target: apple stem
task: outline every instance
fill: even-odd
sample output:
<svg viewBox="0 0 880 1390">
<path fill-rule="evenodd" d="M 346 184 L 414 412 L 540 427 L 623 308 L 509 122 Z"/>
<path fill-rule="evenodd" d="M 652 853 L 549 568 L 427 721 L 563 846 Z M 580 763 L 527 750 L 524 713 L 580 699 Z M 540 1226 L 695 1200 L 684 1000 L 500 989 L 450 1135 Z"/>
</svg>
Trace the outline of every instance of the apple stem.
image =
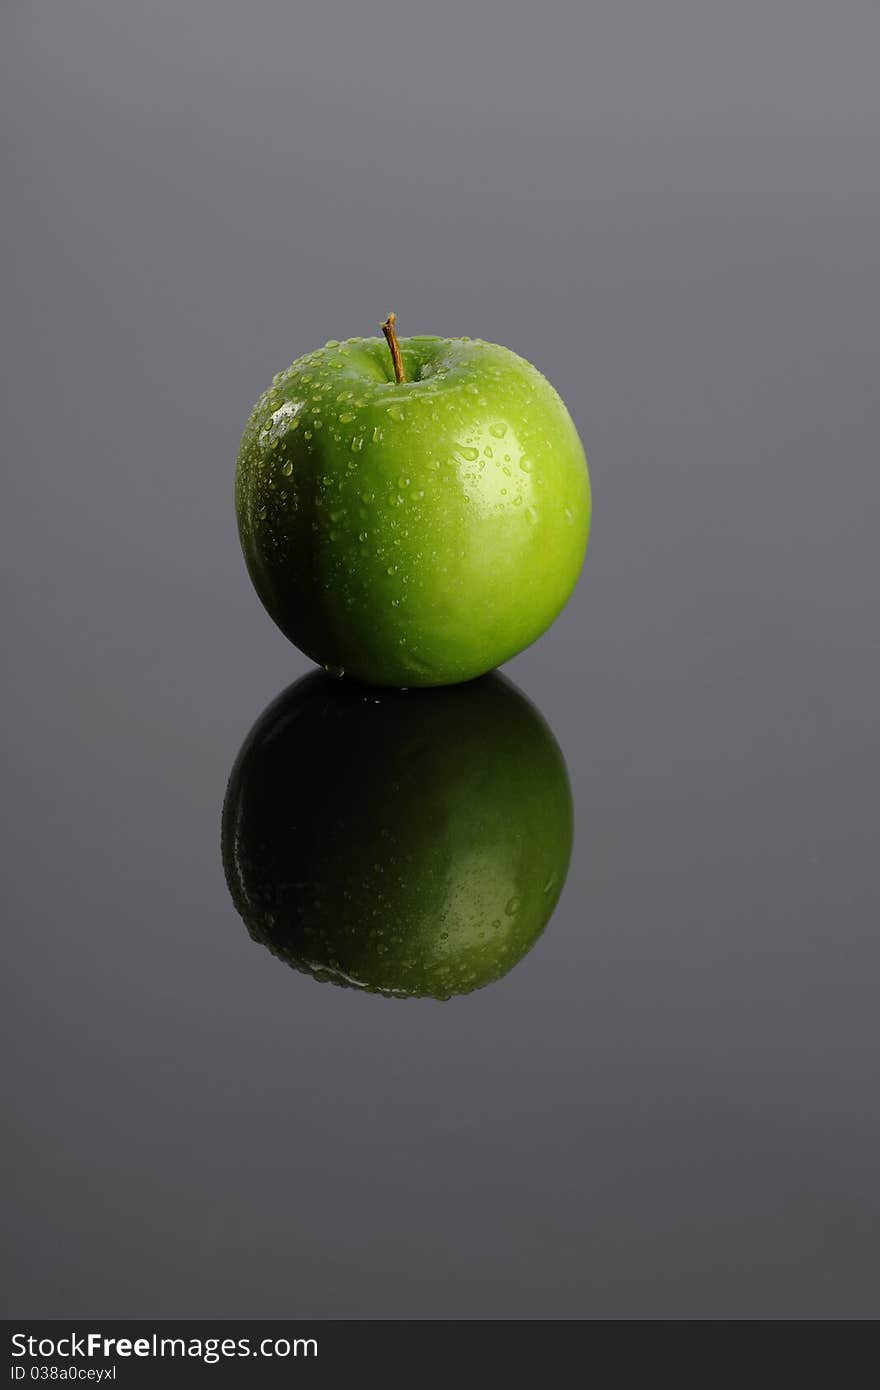
<svg viewBox="0 0 880 1390">
<path fill-rule="evenodd" d="M 401 351 L 395 330 L 396 314 L 391 312 L 381 326 L 391 354 L 396 380 L 398 384 L 406 381 Z"/>
</svg>

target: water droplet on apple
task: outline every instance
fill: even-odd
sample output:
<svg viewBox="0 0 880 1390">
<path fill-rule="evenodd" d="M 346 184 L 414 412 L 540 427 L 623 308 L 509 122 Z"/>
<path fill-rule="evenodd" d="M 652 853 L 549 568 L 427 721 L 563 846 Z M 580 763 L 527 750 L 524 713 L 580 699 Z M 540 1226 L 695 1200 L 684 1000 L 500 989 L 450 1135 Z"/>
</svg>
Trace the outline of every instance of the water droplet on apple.
<svg viewBox="0 0 880 1390">
<path fill-rule="evenodd" d="M 520 459 L 519 466 L 524 473 L 531 473 L 533 469 L 533 464 L 528 458 L 524 457 Z"/>
<path fill-rule="evenodd" d="M 362 450 L 364 441 L 363 436 L 356 436 L 352 439 L 350 447 L 351 452 L 359 452 Z"/>
<path fill-rule="evenodd" d="M 292 462 L 288 460 L 283 465 L 281 470 L 284 475 L 288 477 L 292 475 L 293 470 L 293 466 Z"/>
<path fill-rule="evenodd" d="M 496 438 L 503 438 L 506 433 L 506 425 L 502 422 L 498 422 L 490 425 L 490 433 Z"/>
<path fill-rule="evenodd" d="M 479 456 L 479 451 L 474 448 L 460 445 L 459 450 L 463 458 L 468 461 L 476 461 Z"/>
<path fill-rule="evenodd" d="M 359 532 L 359 541 L 363 543 L 367 541 L 368 537 L 368 532 L 364 531 Z"/>
<path fill-rule="evenodd" d="M 339 422 L 344 423 L 351 422 L 355 417 L 352 412 L 344 412 L 339 415 Z"/>
<path fill-rule="evenodd" d="M 325 348 L 335 348 L 340 346 L 339 340 L 334 340 L 330 339 L 325 344 Z"/>
<path fill-rule="evenodd" d="M 515 896 L 508 900 L 505 906 L 505 913 L 509 916 L 515 915 L 520 906 L 520 899 Z"/>
<path fill-rule="evenodd" d="M 536 523 L 538 519 L 538 515 L 537 511 L 533 506 L 529 506 L 526 510 L 526 515 L 529 521 L 533 523 Z"/>
</svg>

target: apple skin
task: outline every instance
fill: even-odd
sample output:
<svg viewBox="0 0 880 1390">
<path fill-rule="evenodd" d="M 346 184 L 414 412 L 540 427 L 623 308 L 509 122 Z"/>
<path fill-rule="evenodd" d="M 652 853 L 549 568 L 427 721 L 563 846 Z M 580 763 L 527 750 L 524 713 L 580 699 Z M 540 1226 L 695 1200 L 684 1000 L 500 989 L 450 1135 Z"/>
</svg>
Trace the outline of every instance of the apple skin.
<svg viewBox="0 0 880 1390">
<path fill-rule="evenodd" d="M 464 682 L 503 664 L 548 629 L 569 598 L 582 566 L 591 519 L 591 493 L 584 451 L 570 415 L 555 389 L 533 366 L 506 348 L 476 340 L 415 337 L 400 340 L 407 381 L 397 383 L 385 340 L 364 338 L 330 344 L 295 361 L 259 399 L 246 426 L 239 451 L 235 495 L 240 539 L 251 579 L 268 613 L 291 641 L 326 670 L 372 684 L 408 687 Z"/>
<path fill-rule="evenodd" d="M 230 894 L 252 937 L 290 965 L 321 980 L 396 997 L 447 997 L 476 990 L 505 974 L 531 947 L 550 918 L 565 882 L 572 844 L 572 800 L 563 756 L 543 718 L 512 684 L 496 673 L 457 689 L 380 691 L 313 672 L 290 687 L 262 715 L 244 742 L 229 779 L 221 825 L 223 861 Z"/>
</svg>

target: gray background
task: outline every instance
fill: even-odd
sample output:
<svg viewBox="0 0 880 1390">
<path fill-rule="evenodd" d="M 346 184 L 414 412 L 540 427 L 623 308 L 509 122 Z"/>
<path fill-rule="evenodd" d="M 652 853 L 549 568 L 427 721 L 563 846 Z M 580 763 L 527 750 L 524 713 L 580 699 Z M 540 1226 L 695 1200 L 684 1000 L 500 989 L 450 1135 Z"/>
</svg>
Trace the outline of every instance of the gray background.
<svg viewBox="0 0 880 1390">
<path fill-rule="evenodd" d="M 629 1316 L 874 1315 L 880 1311 L 878 1025 L 878 316 L 880 308 L 880 6 L 870 0 L 542 0 L 320 0 L 3 1 L 2 78 L 5 455 L 3 485 L 6 1087 L 2 1163 L 10 1216 L 3 1307 L 9 1315 Z M 549 718 L 567 756 L 576 798 L 577 847 L 564 899 L 542 942 L 505 981 L 448 1005 L 367 998 L 299 978 L 249 940 L 225 892 L 218 841 L 220 803 L 235 751 L 258 712 L 307 664 L 276 632 L 252 593 L 237 547 L 231 493 L 235 447 L 250 405 L 275 371 L 327 338 L 372 332 L 392 307 L 403 331 L 478 335 L 507 344 L 539 364 L 568 400 L 586 443 L 595 489 L 594 534 L 582 583 L 556 628 L 508 669 Z"/>
</svg>

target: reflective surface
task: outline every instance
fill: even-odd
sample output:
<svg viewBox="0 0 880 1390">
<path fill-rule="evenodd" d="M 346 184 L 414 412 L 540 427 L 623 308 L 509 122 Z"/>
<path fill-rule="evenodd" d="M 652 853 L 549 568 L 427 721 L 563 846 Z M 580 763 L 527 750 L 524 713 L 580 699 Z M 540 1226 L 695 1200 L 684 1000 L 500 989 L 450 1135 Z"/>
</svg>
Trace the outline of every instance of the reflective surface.
<svg viewBox="0 0 880 1390">
<path fill-rule="evenodd" d="M 457 688 L 401 692 L 362 687 L 316 673 L 301 680 L 269 707 L 246 739 L 230 778 L 223 813 L 223 857 L 229 891 L 252 936 L 289 964 L 315 978 L 393 996 L 447 998 L 483 987 L 506 973 L 532 945 L 550 918 L 565 883 L 573 830 L 570 788 L 561 751 L 538 713 L 512 685 L 496 674 Z"/>
<path fill-rule="evenodd" d="M 467 3 L 155 0 L 149 5 L 47 1 L 0 5 L 4 257 L 2 585 L 4 860 L 2 1305 L 8 1317 L 877 1315 L 880 1211 L 878 798 L 880 421 L 877 405 L 880 216 L 877 6 L 797 0 Z M 266 618 L 243 567 L 232 502 L 241 421 L 277 366 L 327 338 L 374 332 L 391 307 L 410 332 L 481 335 L 531 357 L 569 403 L 589 456 L 596 512 L 583 580 L 552 630 L 506 669 L 564 749 L 577 816 L 566 886 L 543 938 L 507 975 L 467 995 L 404 1002 L 314 983 L 252 942 L 229 896 L 219 853 L 221 804 L 234 757 L 260 710 L 309 669 Z"/>
</svg>

